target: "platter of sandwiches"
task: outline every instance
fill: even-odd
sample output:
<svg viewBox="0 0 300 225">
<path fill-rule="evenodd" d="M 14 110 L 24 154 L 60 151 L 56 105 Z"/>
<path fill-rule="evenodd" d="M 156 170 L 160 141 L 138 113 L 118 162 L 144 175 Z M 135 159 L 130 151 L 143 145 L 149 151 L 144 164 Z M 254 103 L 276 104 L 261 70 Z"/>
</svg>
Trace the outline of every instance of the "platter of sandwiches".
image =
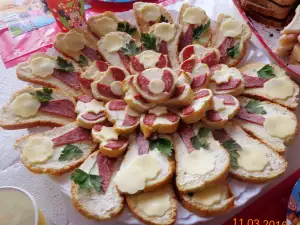
<svg viewBox="0 0 300 225">
<path fill-rule="evenodd" d="M 32 54 L 28 61 L 19 64 L 16 70 L 18 79 L 28 82 L 29 86 L 15 92 L 0 114 L 0 126 L 4 129 L 13 130 L 44 126 L 53 127 L 48 131 L 30 134 L 16 141 L 15 147 L 24 166 L 33 173 L 60 176 L 65 174 L 70 185 L 68 193 L 76 210 L 86 218 L 101 221 L 116 219 L 126 207 L 131 213 L 128 220 L 122 220 L 123 223 L 134 224 L 133 217 L 146 224 L 157 225 L 174 224 L 183 218 L 188 225 L 226 213 L 239 204 L 238 195 L 232 183 L 237 182 L 241 185 L 260 184 L 259 192 L 264 184 L 282 175 L 288 167 L 285 157 L 289 144 L 297 137 L 298 127 L 295 111 L 298 105 L 299 87 L 278 65 L 256 61 L 246 61 L 252 30 L 243 22 L 225 14 L 220 14 L 215 22 L 210 19 L 204 9 L 181 2 L 178 20 L 164 7 L 153 3 L 134 2 L 131 17 L 136 19 L 136 24 L 120 18 L 110 11 L 89 18 L 87 29 L 77 28 L 65 33 L 58 33 L 53 45 L 58 54 L 38 53 Z M 188 218 L 194 215 L 198 217 L 192 221 Z"/>
</svg>

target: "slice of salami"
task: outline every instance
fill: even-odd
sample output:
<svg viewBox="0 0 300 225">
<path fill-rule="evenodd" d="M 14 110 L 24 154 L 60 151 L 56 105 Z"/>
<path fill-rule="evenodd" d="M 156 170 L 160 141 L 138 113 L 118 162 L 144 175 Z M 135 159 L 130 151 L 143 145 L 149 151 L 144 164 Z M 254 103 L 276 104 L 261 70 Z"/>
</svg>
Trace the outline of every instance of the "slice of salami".
<svg viewBox="0 0 300 225">
<path fill-rule="evenodd" d="M 138 147 L 138 155 L 148 154 L 149 150 L 149 141 L 146 139 L 145 139 L 144 135 L 140 132 L 138 132 L 136 139 L 136 140 Z"/>
<path fill-rule="evenodd" d="M 190 24 L 188 28 L 181 37 L 179 44 L 179 51 L 180 51 L 185 47 L 188 45 L 191 45 L 193 41 L 193 40 L 194 25 Z"/>
<path fill-rule="evenodd" d="M 127 114 L 126 113 L 124 120 L 122 124 L 122 126 L 132 126 L 136 124 L 138 120 L 137 119 L 136 117 L 133 117 Z"/>
<path fill-rule="evenodd" d="M 131 85 L 133 85 L 134 76 L 131 76 L 128 83 Z"/>
<path fill-rule="evenodd" d="M 183 142 L 184 142 L 184 144 L 189 154 L 190 153 L 194 150 L 194 148 L 192 144 L 191 139 L 194 135 L 195 136 L 193 129 L 191 126 L 184 124 L 180 127 L 179 132 L 179 133 Z"/>
<path fill-rule="evenodd" d="M 230 90 L 237 88 L 241 83 L 241 79 L 231 79 L 229 82 L 218 85 L 217 85 L 216 89 L 217 91 Z"/>
<path fill-rule="evenodd" d="M 210 93 L 208 90 L 201 90 L 195 93 L 195 95 L 194 100 L 208 96 Z"/>
<path fill-rule="evenodd" d="M 121 97 L 116 95 L 111 91 L 111 87 L 107 85 L 99 83 L 97 83 L 97 89 L 99 93 L 105 97 L 110 98 L 118 99 Z"/>
<path fill-rule="evenodd" d="M 159 52 L 165 55 L 168 55 L 168 43 L 167 42 L 163 40 L 164 41 L 160 41 L 159 46 Z"/>
<path fill-rule="evenodd" d="M 124 72 L 124 70 L 123 72 L 120 68 L 116 67 L 111 67 L 110 70 L 112 74 L 112 77 L 117 81 L 122 81 L 124 80 L 126 76 Z"/>
<path fill-rule="evenodd" d="M 137 74 L 137 78 L 136 76 L 138 86 L 144 91 L 150 93 L 152 93 L 149 90 L 149 85 L 150 81 L 144 76 L 140 74 L 138 76 Z"/>
<path fill-rule="evenodd" d="M 156 62 L 156 67 L 161 68 L 166 67 L 167 66 L 167 62 L 166 58 L 162 53 L 159 57 L 159 59 L 157 63 Z"/>
<path fill-rule="evenodd" d="M 88 103 L 92 101 L 93 99 L 93 97 L 86 95 L 82 95 L 84 96 L 79 96 L 78 99 L 78 101 L 85 102 L 83 103 Z"/>
<path fill-rule="evenodd" d="M 53 143 L 54 141 L 54 146 L 60 146 L 68 144 L 70 144 L 78 142 L 87 141 L 91 139 L 90 131 L 85 129 L 81 127 L 77 127 L 72 130 L 58 137 L 52 139 Z"/>
<path fill-rule="evenodd" d="M 99 153 L 97 157 L 97 161 L 99 176 L 101 176 L 102 182 L 102 189 L 104 193 L 106 192 L 110 182 L 112 174 L 113 174 L 116 162 L 117 162 L 117 159 L 115 158 L 110 158 L 106 156 L 105 156 L 101 153 Z"/>
<path fill-rule="evenodd" d="M 178 115 L 174 113 L 169 111 L 168 114 L 163 115 L 163 117 L 172 122 L 175 122 L 179 120 L 179 116 Z"/>
<path fill-rule="evenodd" d="M 110 141 L 105 145 L 103 145 L 107 148 L 114 149 L 119 149 L 123 147 L 124 145 L 128 144 L 128 139 L 123 137 L 119 137 L 119 139 L 118 140 L 114 140 Z"/>
<path fill-rule="evenodd" d="M 91 89 L 91 84 L 92 84 L 94 80 L 93 79 L 89 79 L 84 77 L 82 77 L 80 75 L 79 80 L 83 87 L 87 89 Z"/>
<path fill-rule="evenodd" d="M 96 124 L 93 128 L 95 131 L 100 132 L 101 131 L 103 126 L 110 127 L 114 126 L 113 125 L 112 123 L 108 121 L 105 121 L 98 124 Z"/>
<path fill-rule="evenodd" d="M 187 47 L 186 47 L 183 52 L 182 55 L 183 61 L 184 61 L 190 58 L 194 53 L 194 47 L 195 46 L 191 45 Z"/>
<path fill-rule="evenodd" d="M 270 79 L 266 79 L 258 77 L 250 76 L 243 74 L 243 76 L 245 83 L 245 88 L 256 88 L 263 87 L 265 82 L 266 82 Z"/>
<path fill-rule="evenodd" d="M 117 52 L 123 65 L 128 72 L 130 72 L 130 64 L 131 60 L 129 56 L 125 55 L 120 51 Z"/>
<path fill-rule="evenodd" d="M 79 80 L 79 77 L 77 73 L 73 72 L 66 72 L 55 68 L 53 74 L 52 74 L 53 76 L 61 81 L 70 87 L 75 89 L 78 90 L 81 88 Z"/>
<path fill-rule="evenodd" d="M 81 116 L 86 120 L 91 121 L 95 121 L 101 118 L 105 117 L 105 116 L 104 112 L 98 113 L 99 114 L 92 113 L 88 113 L 88 112 L 82 115 Z"/>
<path fill-rule="evenodd" d="M 214 139 L 215 139 L 221 142 L 222 143 L 228 140 L 232 139 L 225 130 L 226 129 L 220 129 L 218 130 L 212 130 L 212 132 Z"/>
<path fill-rule="evenodd" d="M 221 64 L 217 64 L 213 66 L 210 68 L 211 75 L 212 73 L 213 75 L 216 71 L 221 69 L 222 67 L 222 65 Z"/>
<path fill-rule="evenodd" d="M 140 63 L 138 59 L 134 56 L 131 58 L 131 64 L 134 70 L 138 72 L 141 72 L 145 70 L 144 65 Z"/>
<path fill-rule="evenodd" d="M 174 79 L 173 81 L 173 77 L 170 71 L 166 70 L 164 70 L 163 73 L 162 77 L 162 81 L 165 83 L 165 87 L 164 92 L 168 92 L 168 93 L 170 92 L 173 85 Z"/>
<path fill-rule="evenodd" d="M 208 112 L 207 110 L 206 116 L 209 121 L 216 122 L 221 121 L 222 119 L 219 114 L 219 113 L 214 110 L 209 110 Z"/>
<path fill-rule="evenodd" d="M 107 65 L 109 64 L 105 62 L 100 60 L 101 61 L 96 61 L 96 65 L 98 69 L 100 72 L 104 72 L 107 71 L 109 65 Z"/>
<path fill-rule="evenodd" d="M 232 37 L 226 37 L 223 41 L 218 48 L 220 52 L 220 61 L 221 63 L 225 63 L 226 61 L 227 56 L 228 52 L 227 52 L 229 48 L 233 47 L 234 42 L 234 38 Z"/>
<path fill-rule="evenodd" d="M 125 109 L 127 105 L 125 101 L 121 100 L 113 100 L 115 101 L 111 101 L 109 104 L 109 109 L 111 110 L 118 111 L 125 110 Z"/>
<path fill-rule="evenodd" d="M 147 104 L 150 103 L 145 99 L 143 98 L 141 94 L 137 94 L 139 95 L 135 95 L 134 98 L 135 99 L 138 101 L 142 101 L 140 102 Z"/>
<path fill-rule="evenodd" d="M 194 112 L 194 109 L 192 105 L 190 105 L 182 109 L 181 114 L 184 115 L 188 115 Z"/>
<path fill-rule="evenodd" d="M 46 103 L 42 103 L 40 107 L 39 106 L 39 111 L 61 116 L 71 118 L 76 118 L 75 107 L 75 105 L 69 100 L 65 99 L 62 99 L 58 100 L 52 100 Z"/>
<path fill-rule="evenodd" d="M 185 86 L 179 86 L 181 87 L 176 87 L 174 91 L 174 95 L 173 93 L 172 98 L 176 98 L 180 96 L 180 94 L 181 96 L 185 89 Z"/>
<path fill-rule="evenodd" d="M 206 55 L 201 59 L 201 63 L 205 63 L 206 64 L 210 67 L 211 67 L 219 63 L 218 57 L 216 52 L 214 51 Z"/>
<path fill-rule="evenodd" d="M 82 51 L 84 54 L 85 55 L 89 58 L 94 61 L 96 60 L 100 60 L 101 59 L 100 55 L 97 50 L 90 48 L 86 46 L 85 47 Z"/>
<path fill-rule="evenodd" d="M 224 100 L 223 104 L 224 103 L 226 105 L 234 105 L 236 104 L 233 96 L 229 95 L 215 95 L 215 97 L 219 98 Z"/>
<path fill-rule="evenodd" d="M 183 62 L 181 66 L 181 70 L 185 71 L 186 72 L 192 73 L 192 72 L 194 68 L 196 63 L 196 59 L 192 58 L 193 59 L 189 59 Z"/>
<path fill-rule="evenodd" d="M 194 89 L 200 87 L 205 83 L 207 78 L 207 74 L 203 74 L 205 75 L 201 75 L 193 78 L 191 85 L 191 88 Z"/>
<path fill-rule="evenodd" d="M 156 115 L 152 114 L 147 114 L 144 116 L 143 123 L 149 126 L 152 126 L 154 124 L 155 120 L 157 117 Z"/>
<path fill-rule="evenodd" d="M 238 118 L 253 123 L 263 126 L 264 124 L 265 118 L 257 114 L 251 113 L 248 112 L 246 108 L 242 107 L 241 107 L 238 114 L 237 115 Z"/>
</svg>

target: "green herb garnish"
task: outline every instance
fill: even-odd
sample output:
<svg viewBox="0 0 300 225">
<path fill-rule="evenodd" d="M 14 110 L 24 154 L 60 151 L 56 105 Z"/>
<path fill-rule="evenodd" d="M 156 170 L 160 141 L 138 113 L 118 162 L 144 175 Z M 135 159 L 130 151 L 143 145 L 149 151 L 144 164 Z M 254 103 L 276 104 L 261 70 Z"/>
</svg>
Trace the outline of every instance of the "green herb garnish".
<svg viewBox="0 0 300 225">
<path fill-rule="evenodd" d="M 44 88 L 41 90 L 39 90 L 35 92 L 32 92 L 29 94 L 37 98 L 37 100 L 41 102 L 41 103 L 45 103 L 52 99 L 53 99 L 51 95 L 53 91 L 51 88 L 42 87 Z"/>
<path fill-rule="evenodd" d="M 172 143 L 169 139 L 165 138 L 156 138 L 158 139 L 150 140 L 150 149 L 153 150 L 157 149 L 157 150 L 161 152 L 167 156 L 171 156 L 172 154 L 172 150 L 173 148 Z"/>
<path fill-rule="evenodd" d="M 209 148 L 209 143 L 207 141 L 207 137 L 208 137 L 210 133 L 210 129 L 206 127 L 202 127 L 204 128 L 200 128 L 197 135 L 191 138 L 192 146 L 193 144 L 194 149 L 199 150 L 200 148 L 204 148 L 205 149 Z"/>
<path fill-rule="evenodd" d="M 124 53 L 124 55 L 133 56 L 134 56 L 140 53 L 141 49 L 136 45 L 135 41 L 131 40 L 130 42 L 126 44 L 126 46 L 121 48 L 120 51 Z"/>
<path fill-rule="evenodd" d="M 260 101 L 258 100 L 250 100 L 245 107 L 249 113 L 252 113 L 265 115 L 267 113 L 264 109 L 263 106 L 260 105 Z"/>
<path fill-rule="evenodd" d="M 86 56 L 82 55 L 80 55 L 79 60 L 76 62 L 81 66 L 87 66 L 88 64 L 88 58 Z"/>
<path fill-rule="evenodd" d="M 137 30 L 137 28 L 135 27 L 131 27 L 129 23 L 127 22 L 119 22 L 118 25 L 117 30 L 119 31 L 128 33 L 129 35 L 133 35 Z"/>
<path fill-rule="evenodd" d="M 169 22 L 167 18 L 163 15 L 161 15 L 160 18 L 159 23 L 164 23 L 162 22 L 168 23 Z"/>
<path fill-rule="evenodd" d="M 72 62 L 70 62 L 66 60 L 60 56 L 58 56 L 56 60 L 58 66 L 60 70 L 62 70 L 68 72 L 74 72 L 75 70 L 74 66 L 73 66 Z"/>
<path fill-rule="evenodd" d="M 193 34 L 193 40 L 199 40 L 201 35 L 207 31 L 209 29 L 210 25 L 210 20 L 205 24 L 200 26 L 194 29 Z"/>
<path fill-rule="evenodd" d="M 152 50 L 157 51 L 156 38 L 154 34 L 152 34 L 142 33 L 141 36 L 141 41 L 143 45 L 146 50 Z"/>
<path fill-rule="evenodd" d="M 236 58 L 240 53 L 240 43 L 237 43 L 236 45 L 232 47 L 227 49 L 228 56 L 230 56 L 232 58 Z"/>
<path fill-rule="evenodd" d="M 65 146 L 59 158 L 59 161 L 69 161 L 73 159 L 76 159 L 81 158 L 82 154 L 83 156 L 83 151 L 81 149 L 74 145 L 69 144 Z"/>
<path fill-rule="evenodd" d="M 258 77 L 268 79 L 270 79 L 276 76 L 274 73 L 274 69 L 273 67 L 269 65 L 265 65 L 265 66 L 261 68 L 261 69 L 257 71 Z"/>
<path fill-rule="evenodd" d="M 233 139 L 229 139 L 222 143 L 222 146 L 229 152 L 230 156 L 230 164 L 233 169 L 235 169 L 239 167 L 238 164 L 238 157 L 240 156 L 238 152 L 239 151 L 242 149 L 240 145 L 234 140 Z"/>
</svg>

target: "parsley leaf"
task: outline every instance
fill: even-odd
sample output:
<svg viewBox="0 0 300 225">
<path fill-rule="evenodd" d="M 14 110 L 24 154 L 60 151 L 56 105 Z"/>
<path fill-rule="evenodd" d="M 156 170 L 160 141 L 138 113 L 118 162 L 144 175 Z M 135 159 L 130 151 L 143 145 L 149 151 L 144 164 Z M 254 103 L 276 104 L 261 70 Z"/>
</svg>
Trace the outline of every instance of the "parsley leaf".
<svg viewBox="0 0 300 225">
<path fill-rule="evenodd" d="M 79 60 L 76 62 L 81 66 L 87 66 L 88 64 L 88 58 L 86 56 L 82 55 L 80 55 Z"/>
<path fill-rule="evenodd" d="M 230 156 L 230 164 L 233 169 L 239 168 L 238 167 L 238 162 L 237 160 L 240 155 L 239 155 L 238 151 L 242 149 L 240 145 L 234 140 L 232 139 L 231 139 L 224 141 L 222 144 L 223 147 L 229 152 Z"/>
<path fill-rule="evenodd" d="M 264 109 L 263 106 L 260 105 L 260 101 L 258 100 L 250 100 L 245 107 L 249 113 L 252 113 L 265 115 L 267 113 Z"/>
<path fill-rule="evenodd" d="M 152 50 L 157 51 L 156 38 L 154 34 L 152 34 L 142 33 L 141 36 L 141 41 L 143 45 L 146 50 Z"/>
<path fill-rule="evenodd" d="M 101 192 L 102 186 L 102 180 L 101 176 L 89 174 L 78 168 L 72 173 L 71 178 L 74 182 L 74 183 L 78 184 L 81 189 L 86 189 L 90 190 L 94 188 L 97 192 Z"/>
<path fill-rule="evenodd" d="M 172 150 L 173 148 L 172 143 L 169 139 L 165 138 L 156 138 L 158 139 L 150 140 L 150 149 L 152 150 L 156 149 L 161 152 L 167 156 L 171 156 L 172 154 Z"/>
<path fill-rule="evenodd" d="M 58 66 L 60 70 L 62 70 L 68 72 L 74 72 L 75 70 L 74 66 L 73 66 L 72 62 L 70 62 L 66 60 L 60 56 L 58 56 L 56 60 Z"/>
<path fill-rule="evenodd" d="M 270 79 L 276 76 L 274 73 L 274 69 L 273 67 L 269 65 L 265 65 L 265 66 L 261 68 L 261 69 L 257 71 L 258 77 L 268 79 Z"/>
<path fill-rule="evenodd" d="M 239 42 L 234 46 L 232 47 L 227 49 L 227 51 L 228 55 L 232 58 L 236 58 L 240 53 L 240 42 Z"/>
<path fill-rule="evenodd" d="M 199 40 L 201 35 L 207 31 L 209 29 L 210 25 L 210 20 L 205 24 L 200 26 L 194 29 L 193 34 L 193 40 Z"/>
<path fill-rule="evenodd" d="M 52 99 L 53 99 L 51 95 L 53 90 L 50 88 L 45 88 L 44 86 L 42 90 L 39 90 L 35 92 L 32 92 L 29 94 L 37 98 L 41 103 L 45 103 Z"/>
<path fill-rule="evenodd" d="M 59 158 L 59 161 L 69 161 L 73 159 L 77 159 L 81 157 L 83 153 L 81 149 L 74 145 L 69 144 L 65 146 Z"/>
<path fill-rule="evenodd" d="M 135 42 L 136 41 L 131 40 L 130 42 L 126 44 L 126 46 L 121 48 L 120 51 L 124 53 L 124 55 L 132 56 L 136 55 L 140 53 L 140 47 L 137 46 Z"/>
<path fill-rule="evenodd" d="M 119 31 L 128 33 L 129 35 L 133 35 L 137 30 L 137 28 L 135 27 L 131 27 L 129 23 L 127 22 L 119 22 L 118 25 L 117 30 Z"/>
<path fill-rule="evenodd" d="M 160 18 L 159 23 L 164 23 L 162 22 L 168 23 L 169 22 L 167 18 L 163 15 L 161 15 Z"/>
<path fill-rule="evenodd" d="M 208 137 L 210 133 L 210 129 L 206 127 L 202 127 L 198 132 L 199 133 L 195 136 L 191 138 L 191 140 L 193 147 L 197 150 L 201 149 L 199 148 L 203 148 L 205 149 L 209 148 L 209 143 L 207 141 L 207 137 Z"/>
</svg>

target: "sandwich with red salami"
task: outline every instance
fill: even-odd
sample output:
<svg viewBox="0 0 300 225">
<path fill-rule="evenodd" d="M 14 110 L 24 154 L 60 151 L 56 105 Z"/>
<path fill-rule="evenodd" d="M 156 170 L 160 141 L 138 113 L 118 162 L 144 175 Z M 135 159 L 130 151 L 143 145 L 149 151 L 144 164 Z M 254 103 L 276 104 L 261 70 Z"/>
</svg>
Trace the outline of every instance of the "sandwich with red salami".
<svg viewBox="0 0 300 225">
<path fill-rule="evenodd" d="M 226 64 L 230 67 L 235 66 L 242 60 L 245 55 L 247 51 L 247 44 L 248 40 L 250 40 L 252 32 L 248 25 L 244 24 L 239 21 L 228 15 L 220 14 L 218 17 L 215 31 L 209 46 L 215 48 L 219 49 L 220 53 L 220 63 Z"/>
<path fill-rule="evenodd" d="M 136 2 L 133 4 L 133 8 L 135 19 L 136 19 L 140 34 L 141 33 L 146 33 L 148 32 L 150 27 L 155 24 L 164 22 L 173 24 L 173 20 L 171 14 L 162 6 L 154 3 Z"/>
<path fill-rule="evenodd" d="M 54 57 L 54 56 L 47 55 L 44 53 L 39 52 L 31 55 L 27 62 L 23 62 L 18 65 L 16 69 L 17 77 L 21 80 L 32 83 L 45 86 L 46 87 L 62 89 L 71 95 L 77 97 L 83 94 L 80 83 L 79 79 L 79 75 L 82 71 L 78 64 L 71 60 L 61 56 Z"/>
<path fill-rule="evenodd" d="M 122 159 L 111 158 L 104 156 L 100 151 L 96 151 L 87 158 L 80 167 L 74 170 L 71 176 L 72 183 L 71 188 L 73 206 L 83 215 L 88 218 L 101 221 L 113 218 L 121 214 L 124 208 L 125 203 L 124 198 L 118 191 L 113 181 Z"/>
<path fill-rule="evenodd" d="M 57 34 L 53 45 L 55 49 L 66 56 L 71 58 L 75 61 L 85 70 L 91 65 L 93 61 L 101 60 L 101 56 L 97 50 L 97 40 L 92 34 L 87 31 L 80 28 L 74 28 L 66 33 L 61 33 Z"/>
<path fill-rule="evenodd" d="M 179 50 L 181 51 L 182 49 L 188 45 L 195 44 L 201 45 L 206 47 L 208 45 L 212 35 L 212 31 L 210 25 L 210 20 L 206 13 L 202 8 L 198 7 L 191 6 L 186 3 L 184 3 L 181 7 L 179 18 L 179 22 L 183 27 L 183 34 L 182 34 L 179 46 Z"/>
<path fill-rule="evenodd" d="M 180 107 L 189 105 L 193 100 L 194 98 L 194 93 L 192 89 L 189 84 L 179 79 L 177 79 L 177 82 L 175 86 L 175 89 L 170 99 L 165 102 L 164 105 L 171 108 L 180 108 Z"/>
<path fill-rule="evenodd" d="M 175 171 L 175 163 L 172 157 L 172 150 L 173 148 L 171 140 L 169 136 L 161 135 L 153 135 L 150 139 L 146 139 L 140 131 L 135 134 L 131 134 L 129 137 L 129 147 L 119 170 L 115 177 L 114 181 L 118 189 L 121 193 L 133 195 L 142 191 L 146 192 L 155 190 L 167 184 L 172 178 Z"/>
<path fill-rule="evenodd" d="M 230 157 L 228 153 L 213 137 L 210 129 L 204 126 L 203 123 L 196 123 L 192 125 L 187 125 L 180 127 L 179 131 L 173 135 L 173 142 L 175 154 L 176 166 L 176 184 L 179 191 L 185 193 L 201 191 L 207 187 L 218 183 L 226 178 L 230 167 Z"/>
<path fill-rule="evenodd" d="M 79 126 L 74 122 L 67 125 L 42 133 L 32 134 L 24 137 L 16 142 L 15 149 L 20 152 L 21 161 L 27 169 L 34 173 L 42 174 L 43 173 L 55 175 L 61 175 L 72 170 L 82 163 L 95 149 L 97 145 L 92 140 L 90 132 Z"/>
<path fill-rule="evenodd" d="M 299 86 L 286 75 L 285 71 L 278 66 L 274 64 L 252 63 L 244 66 L 240 69 L 244 79 L 245 83 L 245 90 L 243 93 L 245 96 L 257 98 L 274 102 L 294 110 L 297 108 L 298 104 Z"/>
<path fill-rule="evenodd" d="M 238 97 L 241 107 L 239 112 L 236 117 L 237 123 L 248 133 L 255 137 L 275 151 L 279 153 L 285 153 L 286 145 L 292 141 L 297 136 L 298 130 L 298 125 L 296 115 L 291 111 L 286 108 L 276 104 L 266 101 L 261 101 L 248 98 L 244 97 Z"/>
<path fill-rule="evenodd" d="M 34 88 L 29 86 L 16 92 L 12 97 L 7 105 L 3 107 L 0 116 L 0 126 L 5 129 L 21 129 L 33 127 L 38 126 L 62 126 L 75 121 L 76 117 L 75 108 L 76 102 L 74 98 L 69 95 L 65 92 L 56 89 L 46 88 Z"/>
</svg>

